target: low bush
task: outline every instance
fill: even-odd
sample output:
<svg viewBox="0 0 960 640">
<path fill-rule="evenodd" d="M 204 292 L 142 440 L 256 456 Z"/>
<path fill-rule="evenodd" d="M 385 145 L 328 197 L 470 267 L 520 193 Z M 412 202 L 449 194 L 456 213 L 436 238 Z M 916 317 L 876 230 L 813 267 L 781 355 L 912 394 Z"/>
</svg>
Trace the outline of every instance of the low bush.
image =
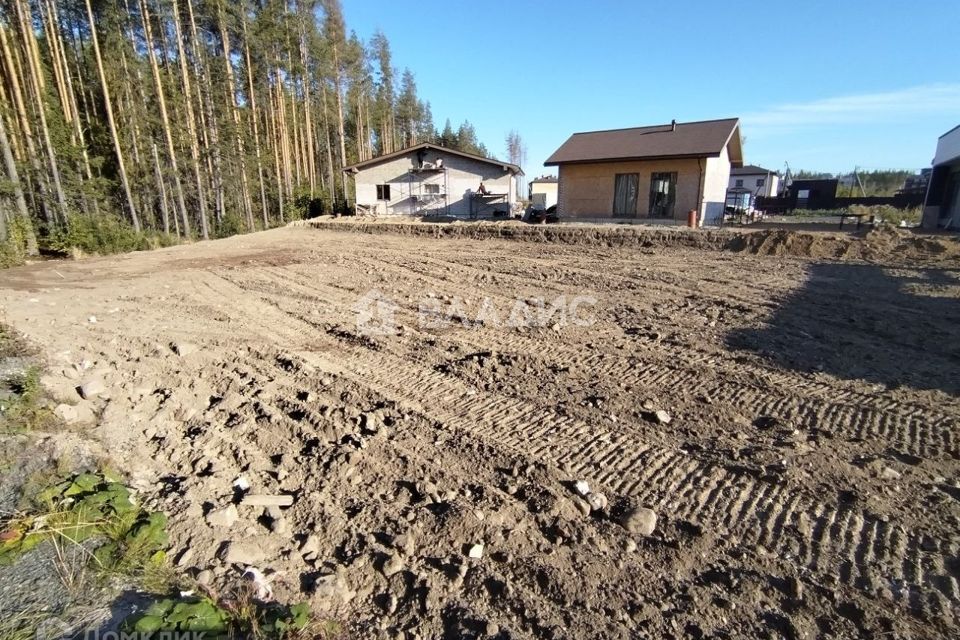
<svg viewBox="0 0 960 640">
<path fill-rule="evenodd" d="M 125 221 L 110 215 L 74 215 L 69 218 L 65 224 L 49 231 L 44 240 L 43 245 L 45 249 L 67 255 L 73 255 L 79 252 L 86 254 L 102 255 L 159 248 L 178 244 L 178 239 L 174 235 L 155 232 L 137 232 Z"/>
<path fill-rule="evenodd" d="M 16 266 L 23 264 L 28 254 L 28 246 L 32 231 L 27 223 L 20 216 L 16 216 L 8 223 L 8 238 L 0 243 L 0 269 Z"/>
<path fill-rule="evenodd" d="M 898 226 L 902 223 L 912 226 L 919 225 L 922 217 L 922 209 L 919 207 L 904 209 L 899 209 L 890 205 L 873 205 L 869 206 L 861 205 L 853 205 L 849 208 L 851 213 L 863 214 L 868 217 L 873 216 L 879 221 Z"/>
</svg>

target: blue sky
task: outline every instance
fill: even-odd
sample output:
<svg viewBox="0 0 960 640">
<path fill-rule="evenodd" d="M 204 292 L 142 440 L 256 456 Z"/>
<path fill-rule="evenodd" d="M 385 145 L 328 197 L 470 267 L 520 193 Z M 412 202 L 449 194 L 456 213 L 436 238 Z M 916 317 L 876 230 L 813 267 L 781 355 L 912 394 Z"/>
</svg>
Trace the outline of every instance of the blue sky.
<svg viewBox="0 0 960 640">
<path fill-rule="evenodd" d="M 742 120 L 746 162 L 781 171 L 787 161 L 791 167 L 838 172 L 854 169 L 919 168 L 930 165 L 938 136 L 960 123 L 960 2 L 953 0 L 797 2 L 793 3 L 674 0 L 669 2 L 593 0 L 538 2 L 530 0 L 436 1 L 342 0 L 348 26 L 366 40 L 379 27 L 392 44 L 395 66 L 414 71 L 421 97 L 430 101 L 437 126 L 469 119 L 488 148 L 503 158 L 505 134 L 518 129 L 528 148 L 527 177 L 555 171 L 542 163 L 572 132 L 737 116 Z"/>
</svg>

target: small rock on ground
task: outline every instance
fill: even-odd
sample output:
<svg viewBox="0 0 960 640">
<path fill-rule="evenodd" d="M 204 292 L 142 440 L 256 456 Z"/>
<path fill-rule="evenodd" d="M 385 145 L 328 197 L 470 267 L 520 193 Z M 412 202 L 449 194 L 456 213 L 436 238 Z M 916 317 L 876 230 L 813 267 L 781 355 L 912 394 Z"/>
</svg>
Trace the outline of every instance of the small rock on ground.
<svg viewBox="0 0 960 640">
<path fill-rule="evenodd" d="M 252 565 L 257 564 L 263 561 L 265 557 L 264 551 L 256 545 L 240 543 L 231 541 L 227 545 L 221 556 L 225 562 L 230 564 L 247 565 Z"/>
<path fill-rule="evenodd" d="M 106 387 L 102 380 L 95 378 L 82 382 L 79 388 L 79 393 L 83 399 L 89 399 L 102 394 L 106 391 Z"/>
<path fill-rule="evenodd" d="M 622 526 L 632 533 L 648 536 L 652 534 L 656 527 L 657 519 L 655 512 L 648 508 L 642 507 L 635 507 L 628 510 L 623 516 L 620 521 Z"/>
</svg>

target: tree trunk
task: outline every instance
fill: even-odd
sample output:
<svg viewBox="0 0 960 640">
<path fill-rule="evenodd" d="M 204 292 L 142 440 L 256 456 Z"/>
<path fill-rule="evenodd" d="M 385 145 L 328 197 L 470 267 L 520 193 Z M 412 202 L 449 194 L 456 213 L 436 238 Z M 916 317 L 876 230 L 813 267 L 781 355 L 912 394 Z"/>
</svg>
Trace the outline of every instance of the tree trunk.
<svg viewBox="0 0 960 640">
<path fill-rule="evenodd" d="M 12 185 L 17 215 L 22 219 L 27 231 L 27 240 L 26 253 L 30 256 L 38 255 L 38 248 L 23 191 L 19 180 L 19 176 L 12 152 L 4 121 L 0 117 L 0 147 L 8 180 Z"/>
<path fill-rule="evenodd" d="M 306 155 L 307 169 L 311 199 L 313 198 L 316 187 L 316 156 L 315 152 L 313 128 L 310 71 L 311 67 L 301 26 L 299 37 L 299 44 L 303 74 L 302 79 L 304 87 L 304 104 L 305 134 L 307 145 Z"/>
<path fill-rule="evenodd" d="M 92 8 L 90 0 L 85 0 L 86 8 L 97 67 L 101 83 L 108 122 L 118 163 L 118 170 L 126 198 L 131 218 L 135 231 L 140 232 L 140 223 L 134 203 L 128 180 L 118 133 L 115 121 L 101 55 Z"/>
<path fill-rule="evenodd" d="M 342 81 L 338 50 L 336 42 L 333 46 L 334 62 L 334 68 L 338 125 L 341 178 L 341 188 L 345 198 L 346 196 L 345 183 L 343 178 L 342 169 L 346 164 L 346 147 L 343 106 Z"/>
<path fill-rule="evenodd" d="M 219 127 L 212 106 L 212 99 L 210 95 L 211 82 L 207 74 L 203 51 L 199 42 L 193 8 L 193 0 L 187 0 L 187 6 L 195 71 L 198 81 L 198 97 L 201 115 L 200 119 L 208 156 L 212 161 L 211 176 L 215 197 L 217 221 L 222 222 L 225 212 L 225 197 L 223 183 L 223 175 L 221 152 L 219 141 Z M 206 138 L 209 131 L 209 140 Z"/>
<path fill-rule="evenodd" d="M 236 87 L 231 58 L 231 51 L 229 34 L 223 12 L 222 4 L 218 3 L 218 20 L 225 67 L 227 77 L 228 97 L 235 129 L 235 141 L 237 153 L 239 158 L 243 208 L 249 231 L 254 231 L 254 224 L 246 170 L 246 158 L 241 126 L 241 121 L 236 96 Z"/>
<path fill-rule="evenodd" d="M 329 175 L 330 177 L 329 185 L 331 200 L 331 209 L 335 208 L 337 199 L 336 188 L 336 179 L 335 179 L 332 143 L 330 136 L 330 125 L 328 115 L 328 103 L 326 87 L 326 82 L 321 84 L 322 93 L 323 119 Z"/>
<path fill-rule="evenodd" d="M 157 187 L 157 192 L 158 202 L 160 207 L 164 231 L 165 235 L 170 233 L 170 225 L 166 194 L 160 166 L 159 156 L 157 146 L 155 142 L 151 142 L 151 148 L 154 170 L 154 176 Z"/>
<path fill-rule="evenodd" d="M 180 22 L 178 0 L 173 0 L 173 18 L 178 55 L 186 112 L 187 129 L 192 162 L 197 187 L 202 236 L 204 240 L 209 239 L 209 232 L 205 194 L 200 165 L 201 164 L 193 105 L 192 90 L 187 67 L 181 27 Z"/>
<path fill-rule="evenodd" d="M 189 236 L 191 231 L 187 208 L 185 202 L 176 153 L 173 141 L 169 116 L 166 104 L 165 93 L 162 85 L 155 51 L 149 12 L 145 0 L 140 0 L 141 18 L 144 26 L 148 56 L 154 81 L 161 118 L 161 123 L 167 149 L 168 159 L 170 163 L 174 182 L 174 194 L 180 218 L 183 223 L 184 235 Z"/>
<path fill-rule="evenodd" d="M 58 165 L 49 130 L 46 113 L 46 102 L 44 98 L 45 81 L 40 64 L 39 52 L 32 26 L 32 16 L 29 4 L 22 6 L 20 0 L 16 0 L 15 5 L 18 15 L 18 21 L 25 51 L 28 61 L 29 71 L 26 75 L 28 84 L 34 99 L 41 135 L 43 140 L 55 197 L 60 219 L 66 220 L 68 210 Z"/>
<path fill-rule="evenodd" d="M 245 8 L 241 8 L 241 24 L 243 32 L 244 46 L 244 53 L 247 73 L 249 110 L 252 123 L 259 182 L 264 229 L 268 228 L 268 208 L 266 195 L 265 178 L 261 152 L 261 148 L 258 124 L 259 115 L 256 106 L 256 95 L 254 87 L 248 38 Z"/>
<path fill-rule="evenodd" d="M 68 91 L 63 67 L 61 65 L 61 59 L 59 29 L 54 19 L 54 11 L 48 0 L 44 0 L 38 3 L 44 26 L 45 38 L 50 53 L 50 63 L 64 119 L 68 124 L 72 122 L 73 118 L 72 108 Z M 72 140 L 73 144 L 77 144 L 77 140 Z"/>
<path fill-rule="evenodd" d="M 93 174 L 90 162 L 87 144 L 80 120 L 80 115 L 69 65 L 66 55 L 66 46 L 63 40 L 60 25 L 60 19 L 56 4 L 53 0 L 48 0 L 48 4 L 52 23 L 56 31 L 55 36 L 48 35 L 58 42 L 58 49 L 60 53 L 60 62 L 62 69 L 62 74 L 65 80 L 69 109 L 72 113 L 73 135 L 81 151 L 83 168 L 87 180 L 93 180 Z M 92 203 L 94 212 L 99 213 L 99 208 L 97 200 L 94 196 Z"/>
</svg>

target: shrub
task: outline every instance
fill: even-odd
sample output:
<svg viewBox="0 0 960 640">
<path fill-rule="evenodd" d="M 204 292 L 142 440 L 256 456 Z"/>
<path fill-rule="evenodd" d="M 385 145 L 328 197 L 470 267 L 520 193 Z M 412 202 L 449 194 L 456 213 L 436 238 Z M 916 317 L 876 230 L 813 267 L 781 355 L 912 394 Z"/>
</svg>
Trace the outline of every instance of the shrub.
<svg viewBox="0 0 960 640">
<path fill-rule="evenodd" d="M 14 216 L 8 226 L 8 238 L 0 244 L 0 269 L 16 266 L 23 264 L 27 256 L 28 240 L 32 233 L 29 223 L 19 216 Z"/>
<path fill-rule="evenodd" d="M 215 237 L 219 238 L 223 238 L 247 232 L 248 230 L 247 225 L 240 215 L 233 213 L 226 213 L 216 229 Z"/>
<path fill-rule="evenodd" d="M 865 214 L 867 217 L 875 216 L 878 221 L 899 226 L 902 222 L 912 226 L 919 225 L 922 215 L 922 209 L 919 207 L 904 209 L 899 209 L 890 205 L 873 205 L 869 206 L 861 205 L 852 205 L 849 210 L 853 213 Z"/>
<path fill-rule="evenodd" d="M 68 218 L 66 225 L 58 227 L 49 232 L 46 238 L 45 248 L 63 254 L 73 254 L 79 251 L 86 254 L 103 255 L 132 251 L 145 250 L 177 244 L 178 240 L 174 235 L 152 232 L 138 232 L 126 221 L 108 214 L 99 215 L 75 215 Z"/>
</svg>

